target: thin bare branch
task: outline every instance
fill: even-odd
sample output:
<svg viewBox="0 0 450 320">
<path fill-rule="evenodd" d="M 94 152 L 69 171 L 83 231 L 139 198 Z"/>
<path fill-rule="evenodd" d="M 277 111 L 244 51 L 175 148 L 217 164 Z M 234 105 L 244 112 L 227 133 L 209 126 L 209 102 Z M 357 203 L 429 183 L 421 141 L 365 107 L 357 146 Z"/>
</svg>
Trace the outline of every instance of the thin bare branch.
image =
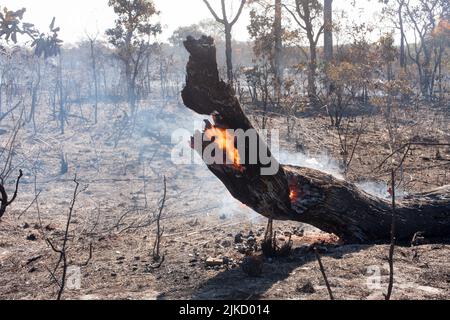
<svg viewBox="0 0 450 320">
<path fill-rule="evenodd" d="M 219 18 L 217 14 L 214 10 L 210 4 L 208 0 L 203 0 L 203 1 L 217 22 L 222 23 L 220 24 L 224 24 L 225 22 L 224 20 Z"/>
<path fill-rule="evenodd" d="M 390 300 L 392 295 L 393 288 L 394 282 L 394 258 L 396 239 L 396 234 L 395 236 L 396 230 L 396 195 L 395 170 L 392 170 L 391 179 L 392 201 L 392 221 L 390 234 L 391 236 L 391 241 L 389 255 L 389 268 L 390 270 L 388 291 L 385 297 L 386 300 Z"/>
<path fill-rule="evenodd" d="M 237 22 L 242 13 L 244 7 L 246 3 L 246 0 L 241 0 L 241 3 L 237 14 L 230 24 L 232 26 Z"/>
<path fill-rule="evenodd" d="M 318 261 L 319 267 L 321 272 L 324 279 L 325 284 L 330 298 L 330 300 L 335 300 L 333 293 L 331 289 L 329 281 L 327 276 L 318 250 L 316 246 L 314 249 L 317 261 Z"/>
</svg>

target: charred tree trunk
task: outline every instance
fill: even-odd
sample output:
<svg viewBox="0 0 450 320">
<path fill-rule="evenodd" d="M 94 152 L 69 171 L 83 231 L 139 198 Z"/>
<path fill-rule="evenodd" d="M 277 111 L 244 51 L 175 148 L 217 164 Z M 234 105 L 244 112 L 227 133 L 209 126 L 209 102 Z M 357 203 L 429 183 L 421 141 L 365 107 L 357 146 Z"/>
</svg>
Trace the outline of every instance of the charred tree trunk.
<svg viewBox="0 0 450 320">
<path fill-rule="evenodd" d="M 328 64 L 329 63 L 333 60 L 333 29 L 332 6 L 333 0 L 325 0 L 324 3 L 324 52 L 325 60 Z"/>
<path fill-rule="evenodd" d="M 94 104 L 94 121 L 96 125 L 98 122 L 98 82 L 97 69 L 97 65 L 95 49 L 95 43 L 96 39 L 92 38 L 89 38 L 90 45 L 91 65 L 94 83 L 94 99 L 95 97 Z"/>
<path fill-rule="evenodd" d="M 282 13 L 282 4 L 281 0 L 275 0 L 275 8 L 274 31 L 274 39 L 275 43 L 274 54 L 274 60 L 275 82 L 275 92 L 277 103 L 279 104 L 281 99 L 281 95 L 283 79 L 283 44 Z"/>
<path fill-rule="evenodd" d="M 399 6 L 398 11 L 398 19 L 401 38 L 400 43 L 400 57 L 399 59 L 400 63 L 400 67 L 406 71 L 407 65 L 407 59 L 405 45 L 405 34 L 403 18 L 403 12 L 404 0 L 399 0 L 401 1 L 398 1 Z"/>
<path fill-rule="evenodd" d="M 213 164 L 207 166 L 222 182 L 235 198 L 264 216 L 278 220 L 289 220 L 303 222 L 319 228 L 324 231 L 336 234 L 345 242 L 360 243 L 388 242 L 390 238 L 391 216 L 391 208 L 389 202 L 369 195 L 359 190 L 355 185 L 335 178 L 327 174 L 312 169 L 287 166 L 283 166 L 273 175 L 262 175 L 260 170 L 266 167 L 258 156 L 258 163 L 247 165 L 244 161 L 239 169 L 235 165 Z M 249 120 L 243 112 L 231 86 L 220 80 L 217 69 L 216 52 L 213 39 L 206 37 L 196 40 L 190 37 L 184 43 L 191 56 L 187 66 L 187 82 L 182 94 L 183 101 L 188 108 L 202 115 L 213 115 L 217 125 L 222 128 L 247 130 L 253 128 Z M 428 238 L 444 238 L 450 236 L 450 186 L 432 192 L 408 197 L 399 204 L 397 210 L 397 239 L 410 241 L 416 232 L 424 232 Z M 273 162 L 277 164 L 266 144 L 259 138 L 258 148 L 264 150 Z"/>
<path fill-rule="evenodd" d="M 225 32 L 226 52 L 226 60 L 227 72 L 227 76 L 229 83 L 232 83 L 234 78 L 233 73 L 232 44 L 232 27 L 227 22 L 225 25 Z"/>
<path fill-rule="evenodd" d="M 57 69 L 58 76 L 57 77 L 57 84 L 59 96 L 59 112 L 60 130 L 61 134 L 64 134 L 65 132 L 66 112 L 65 107 L 65 99 L 64 94 L 65 94 L 63 86 L 62 67 L 62 58 L 60 54 L 59 57 L 59 63 Z"/>
</svg>

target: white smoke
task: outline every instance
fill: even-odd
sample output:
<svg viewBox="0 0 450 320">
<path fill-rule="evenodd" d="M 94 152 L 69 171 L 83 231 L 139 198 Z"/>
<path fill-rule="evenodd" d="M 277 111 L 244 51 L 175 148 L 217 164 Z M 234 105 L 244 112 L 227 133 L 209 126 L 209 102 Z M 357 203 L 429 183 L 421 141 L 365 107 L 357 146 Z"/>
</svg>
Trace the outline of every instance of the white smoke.
<svg viewBox="0 0 450 320">
<path fill-rule="evenodd" d="M 290 165 L 308 168 L 318 170 L 331 175 L 338 179 L 344 180 L 342 170 L 338 162 L 324 153 L 316 155 L 314 157 L 306 155 L 303 153 L 289 153 L 282 150 L 279 155 L 279 159 L 280 163 L 286 165 Z"/>
<path fill-rule="evenodd" d="M 239 220 L 245 217 L 245 221 L 258 221 L 263 219 L 263 217 L 253 210 L 232 197 L 227 190 L 224 190 L 220 209 L 218 211 L 219 216 L 224 217 L 227 219 Z"/>
<path fill-rule="evenodd" d="M 387 199 L 391 197 L 389 193 L 387 184 L 384 184 L 380 182 L 370 181 L 364 181 L 356 184 L 357 187 L 363 191 L 373 196 L 383 199 Z"/>
<path fill-rule="evenodd" d="M 279 160 L 281 164 L 290 165 L 314 169 L 331 175 L 340 180 L 345 180 L 342 168 L 336 160 L 324 153 L 313 156 L 310 156 L 303 153 L 290 153 L 282 150 L 279 155 Z M 391 195 L 389 192 L 389 187 L 386 183 L 374 181 L 363 181 L 355 184 L 359 189 L 373 196 L 383 199 L 390 199 Z M 396 192 L 396 198 L 402 198 L 408 194 L 401 188 L 397 187 Z"/>
<path fill-rule="evenodd" d="M 390 187 L 389 185 L 381 182 L 371 181 L 364 181 L 356 184 L 357 187 L 363 191 L 369 194 L 382 199 L 387 199 L 385 200 L 391 199 L 392 195 L 389 191 Z M 408 194 L 404 189 L 398 186 L 397 186 L 395 191 L 396 197 L 397 199 L 401 199 L 407 196 Z"/>
</svg>

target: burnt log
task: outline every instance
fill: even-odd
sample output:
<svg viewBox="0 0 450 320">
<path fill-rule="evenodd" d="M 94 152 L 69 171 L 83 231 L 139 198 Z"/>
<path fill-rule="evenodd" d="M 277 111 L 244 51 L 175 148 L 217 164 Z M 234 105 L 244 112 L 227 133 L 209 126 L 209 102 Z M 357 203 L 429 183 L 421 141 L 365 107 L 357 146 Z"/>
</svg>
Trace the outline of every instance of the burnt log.
<svg viewBox="0 0 450 320">
<path fill-rule="evenodd" d="M 280 165 L 276 173 L 268 175 L 261 174 L 262 169 L 269 167 L 267 160 L 263 162 L 259 155 L 262 148 L 269 157 L 271 165 L 278 164 L 263 139 L 258 136 L 258 157 L 256 163 L 246 162 L 247 158 L 236 164 L 208 164 L 208 168 L 226 187 L 233 197 L 262 215 L 275 220 L 286 220 L 302 222 L 338 236 L 346 243 L 366 243 L 389 242 L 392 212 L 390 202 L 370 195 L 360 190 L 353 184 L 313 169 Z M 214 125 L 208 122 L 204 132 L 196 134 L 203 135 L 213 126 L 226 129 L 245 130 L 253 129 L 252 124 L 243 111 L 232 87 L 220 79 L 216 59 L 216 50 L 213 39 L 209 37 L 198 39 L 188 37 L 184 44 L 190 55 L 187 70 L 186 85 L 181 94 L 186 107 L 201 115 L 213 116 Z M 422 232 L 429 239 L 442 239 L 450 237 L 450 186 L 426 193 L 409 196 L 399 201 L 396 211 L 397 221 L 397 239 L 401 241 L 410 241 L 417 232 Z M 210 142 L 202 143 L 200 152 L 203 152 L 209 143 L 215 143 L 213 138 Z"/>
</svg>

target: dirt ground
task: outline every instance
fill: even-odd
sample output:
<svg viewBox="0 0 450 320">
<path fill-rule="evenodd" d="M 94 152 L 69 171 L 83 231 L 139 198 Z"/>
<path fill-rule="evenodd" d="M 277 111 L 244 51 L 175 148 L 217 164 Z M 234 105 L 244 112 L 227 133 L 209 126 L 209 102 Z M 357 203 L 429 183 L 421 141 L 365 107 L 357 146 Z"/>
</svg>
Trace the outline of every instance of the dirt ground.
<svg viewBox="0 0 450 320">
<path fill-rule="evenodd" d="M 320 253 L 336 299 L 383 299 L 388 277 L 387 258 L 389 247 L 384 245 L 370 246 L 341 245 L 332 237 L 310 226 L 288 222 L 276 222 L 275 226 L 280 244 L 292 234 L 293 254 L 283 258 L 257 260 L 263 270 L 259 277 L 249 277 L 242 269 L 246 247 L 264 236 L 266 220 L 231 198 L 217 179 L 202 165 L 175 165 L 169 160 L 173 149 L 169 133 L 182 126 L 192 131 L 193 115 L 174 103 L 162 108 L 159 100 L 145 103 L 136 123 L 125 124 L 124 107 L 112 104 L 101 106 L 100 124 L 94 125 L 77 118 L 71 119 L 63 136 L 58 132 L 57 125 L 48 114 L 42 113 L 36 135 L 32 126 L 22 127 L 15 151 L 15 163 L 25 171 L 18 198 L 0 222 L 0 299 L 55 299 L 58 288 L 51 274 L 59 279 L 60 270 L 52 273 L 59 257 L 44 240 L 49 239 L 57 246 L 61 245 L 66 221 L 75 185 L 73 179 L 76 172 L 82 193 L 77 197 L 70 231 L 68 255 L 70 265 L 79 275 L 79 286 L 65 288 L 63 299 L 328 299 L 328 294 L 311 245 L 320 242 Z M 395 274 L 394 299 L 450 299 L 450 246 L 446 244 L 425 244 L 415 247 L 398 247 L 395 256 Z M 274 117 L 271 126 L 282 129 L 282 150 L 293 155 L 298 144 L 313 158 L 321 160 L 325 151 L 328 158 L 339 160 L 339 138 L 329 126 L 327 117 L 309 117 L 296 120 L 295 135 L 291 140 L 285 138 L 284 120 Z M 387 186 L 388 172 L 374 170 L 390 152 L 381 118 L 375 115 L 366 126 L 347 179 L 356 182 L 371 181 Z M 438 157 L 436 148 L 417 147 L 405 163 L 403 188 L 408 192 L 422 191 L 450 183 L 449 164 L 450 148 L 440 148 Z M 449 116 L 439 114 L 422 116 L 420 112 L 404 114 L 398 129 L 405 141 L 417 135 L 450 143 Z M 162 197 L 164 175 L 167 179 L 167 197 L 162 220 L 164 231 L 161 250 L 165 261 L 157 268 L 151 257 L 155 235 L 155 225 L 150 223 Z M 90 106 L 71 107 L 89 118 L 92 111 Z M 61 175 L 61 154 L 65 154 L 68 164 L 68 172 Z M 219 266 L 209 266 L 206 261 L 211 258 L 223 260 Z M 235 243 L 240 233 L 243 243 Z M 78 280 L 70 272 L 69 281 Z M 8 139 L 7 134 L 0 137 L 3 142 Z M 2 126 L 7 132 L 12 127 Z M 91 244 L 93 254 L 89 260 Z"/>
</svg>

